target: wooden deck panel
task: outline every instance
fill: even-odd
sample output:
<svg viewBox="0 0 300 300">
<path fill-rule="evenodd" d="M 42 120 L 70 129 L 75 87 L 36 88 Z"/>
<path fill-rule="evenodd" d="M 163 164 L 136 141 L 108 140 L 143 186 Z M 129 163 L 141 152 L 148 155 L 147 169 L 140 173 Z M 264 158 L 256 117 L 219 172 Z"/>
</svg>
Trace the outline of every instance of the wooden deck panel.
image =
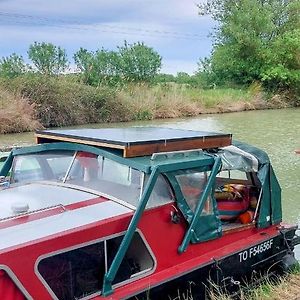
<svg viewBox="0 0 300 300">
<path fill-rule="evenodd" d="M 60 142 L 58 141 L 84 144 L 99 147 L 113 149 L 120 149 L 123 153 L 123 157 L 133 157 L 151 155 L 154 153 L 184 150 L 201 149 L 217 148 L 231 145 L 232 139 L 231 134 L 224 134 L 183 130 L 159 128 L 155 128 L 149 129 L 149 132 L 141 130 L 140 134 L 135 127 L 134 135 L 129 129 L 120 129 L 120 133 L 118 130 L 116 136 L 108 136 L 104 129 L 100 129 L 97 131 L 87 131 L 75 130 L 57 131 L 53 130 L 47 131 L 40 131 L 36 133 L 36 141 L 38 144 L 43 143 Z M 158 132 L 156 140 L 155 136 L 155 129 Z M 105 132 L 103 136 L 101 136 L 101 132 Z"/>
</svg>

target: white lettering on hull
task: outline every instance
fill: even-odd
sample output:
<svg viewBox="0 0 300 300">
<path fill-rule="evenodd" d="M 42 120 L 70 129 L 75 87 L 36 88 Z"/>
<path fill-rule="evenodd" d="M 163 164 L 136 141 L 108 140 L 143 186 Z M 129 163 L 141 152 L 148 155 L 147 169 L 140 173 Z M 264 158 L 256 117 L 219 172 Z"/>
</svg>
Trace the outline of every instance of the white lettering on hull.
<svg viewBox="0 0 300 300">
<path fill-rule="evenodd" d="M 260 244 L 243 251 L 238 254 L 239 258 L 239 262 L 242 262 L 254 257 L 257 255 L 262 253 L 270 249 L 272 249 L 271 248 L 273 244 L 273 239 L 268 240 Z"/>
</svg>

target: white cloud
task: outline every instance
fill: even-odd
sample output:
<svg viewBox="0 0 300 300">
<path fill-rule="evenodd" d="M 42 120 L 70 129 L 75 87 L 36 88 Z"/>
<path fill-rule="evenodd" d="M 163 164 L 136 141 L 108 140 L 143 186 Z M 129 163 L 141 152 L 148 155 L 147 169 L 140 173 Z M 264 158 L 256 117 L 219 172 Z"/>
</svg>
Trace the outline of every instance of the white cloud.
<svg viewBox="0 0 300 300">
<path fill-rule="evenodd" d="M 5 37 L 1 39 L 0 57 L 16 52 L 25 56 L 29 45 L 35 41 L 40 41 L 50 42 L 65 48 L 70 56 L 81 47 L 93 50 L 103 47 L 107 49 L 116 49 L 116 45 L 122 45 L 125 39 L 130 42 L 142 41 L 156 50 L 163 56 L 164 62 L 163 71 L 173 73 L 180 71 L 191 73 L 197 68 L 197 59 L 208 55 L 211 47 L 211 42 L 206 38 L 213 23 L 209 17 L 199 17 L 196 3 L 202 1 L 186 0 L 171 0 L 167 1 L 155 0 L 116 0 L 112 1 L 100 0 L 91 0 L 87 1 L 81 0 L 66 1 L 56 0 L 49 1 L 43 0 L 0 0 L 0 36 Z"/>
</svg>

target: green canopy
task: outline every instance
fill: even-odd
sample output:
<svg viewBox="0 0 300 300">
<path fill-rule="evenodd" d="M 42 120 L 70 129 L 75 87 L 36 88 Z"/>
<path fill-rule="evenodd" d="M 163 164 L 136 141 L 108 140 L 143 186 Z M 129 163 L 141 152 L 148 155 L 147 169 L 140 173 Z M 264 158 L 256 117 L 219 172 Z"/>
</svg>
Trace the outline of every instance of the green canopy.
<svg viewBox="0 0 300 300">
<path fill-rule="evenodd" d="M 279 224 L 282 220 L 281 197 L 281 189 L 268 156 L 264 151 L 255 147 L 242 142 L 234 141 L 233 145 L 239 148 L 244 151 L 249 153 L 256 157 L 259 163 L 257 175 L 259 180 L 261 184 L 262 191 L 260 208 L 259 211 L 258 224 L 257 224 L 259 228 L 264 228 L 274 224 Z"/>
</svg>

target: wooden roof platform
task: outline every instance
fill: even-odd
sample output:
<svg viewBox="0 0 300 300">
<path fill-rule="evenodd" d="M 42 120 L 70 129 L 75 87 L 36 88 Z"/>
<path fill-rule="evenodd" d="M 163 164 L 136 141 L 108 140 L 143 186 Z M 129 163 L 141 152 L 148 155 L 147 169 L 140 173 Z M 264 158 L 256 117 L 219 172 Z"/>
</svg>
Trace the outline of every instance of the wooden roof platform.
<svg viewBox="0 0 300 300">
<path fill-rule="evenodd" d="M 113 149 L 118 149 L 122 151 L 124 157 L 132 157 L 150 155 L 154 153 L 185 150 L 216 148 L 230 145 L 232 140 L 232 135 L 212 132 L 195 131 L 157 127 L 132 127 L 128 128 L 114 128 L 92 129 L 74 129 L 52 130 L 44 130 L 36 132 L 37 143 L 42 143 L 57 142 L 61 141 L 78 143 L 106 148 Z"/>
</svg>

